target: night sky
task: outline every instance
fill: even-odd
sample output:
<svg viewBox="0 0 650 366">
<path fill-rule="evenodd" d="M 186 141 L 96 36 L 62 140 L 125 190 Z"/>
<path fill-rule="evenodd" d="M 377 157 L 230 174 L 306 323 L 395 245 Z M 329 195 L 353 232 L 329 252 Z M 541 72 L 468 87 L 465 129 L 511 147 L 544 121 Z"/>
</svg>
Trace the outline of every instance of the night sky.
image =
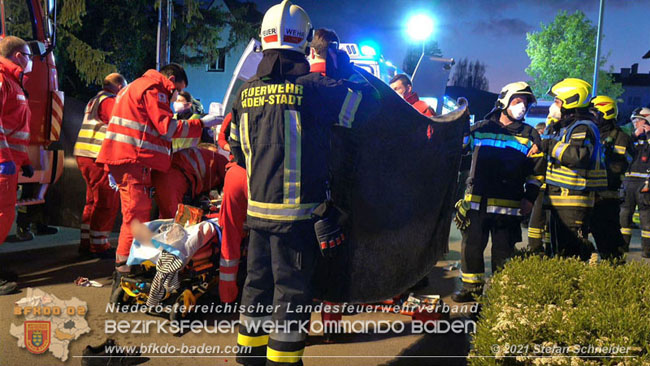
<svg viewBox="0 0 650 366">
<path fill-rule="evenodd" d="M 342 42 L 360 42 L 369 38 L 378 42 L 386 59 L 401 67 L 409 42 L 405 34 L 405 22 L 412 13 L 422 10 L 430 14 L 437 22 L 432 38 L 438 41 L 444 57 L 478 59 L 485 63 L 491 91 L 497 91 L 505 84 L 512 81 L 530 79 L 524 72 L 530 61 L 526 53 L 526 32 L 540 30 L 540 23 L 550 23 L 559 10 L 582 11 L 597 25 L 599 0 L 521 0 L 515 1 L 493 0 L 449 0 L 445 1 L 383 0 L 366 1 L 362 0 L 335 1 L 327 0 L 295 0 L 294 3 L 301 6 L 308 12 L 315 27 L 327 27 L 336 30 Z M 634 63 L 639 62 L 639 72 L 647 73 L 650 69 L 650 60 L 640 59 L 650 48 L 650 0 L 605 0 L 605 7 L 602 50 L 600 55 L 610 53 L 608 64 L 613 66 L 617 73 L 621 67 L 629 67 Z M 264 12 L 280 0 L 256 0 L 259 11 Z"/>
</svg>

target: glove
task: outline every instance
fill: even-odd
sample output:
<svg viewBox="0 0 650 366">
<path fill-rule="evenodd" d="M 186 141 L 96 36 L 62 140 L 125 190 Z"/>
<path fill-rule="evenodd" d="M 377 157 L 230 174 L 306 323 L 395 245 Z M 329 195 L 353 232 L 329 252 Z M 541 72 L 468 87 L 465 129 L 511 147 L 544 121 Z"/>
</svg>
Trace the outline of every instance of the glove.
<svg viewBox="0 0 650 366">
<path fill-rule="evenodd" d="M 32 166 L 30 165 L 23 165 L 25 166 L 21 166 L 22 174 L 25 177 L 29 178 L 33 177 L 34 173 L 34 170 Z"/>
<path fill-rule="evenodd" d="M 7 162 L 0 163 L 0 174 L 5 175 L 12 175 L 16 173 L 16 167 L 14 162 L 12 161 L 5 161 Z"/>
<path fill-rule="evenodd" d="M 111 188 L 116 191 L 120 190 L 114 178 L 111 173 L 108 173 L 108 179 L 110 188 Z"/>
<path fill-rule="evenodd" d="M 206 115 L 200 118 L 200 119 L 203 124 L 203 126 L 208 128 L 213 127 L 220 124 L 223 120 L 223 117 L 213 114 L 206 114 Z"/>
<path fill-rule="evenodd" d="M 323 256 L 329 258 L 333 258 L 338 250 L 345 241 L 345 236 L 339 224 L 339 220 L 341 219 L 341 213 L 329 200 L 316 207 L 312 216 L 317 220 L 314 225 L 315 232 L 318 240 L 319 247 Z"/>
<path fill-rule="evenodd" d="M 455 204 L 456 212 L 453 220 L 456 226 L 460 231 L 464 231 L 468 228 L 470 224 L 470 219 L 466 217 L 468 212 L 470 208 L 470 205 L 468 201 L 461 199 Z"/>
</svg>

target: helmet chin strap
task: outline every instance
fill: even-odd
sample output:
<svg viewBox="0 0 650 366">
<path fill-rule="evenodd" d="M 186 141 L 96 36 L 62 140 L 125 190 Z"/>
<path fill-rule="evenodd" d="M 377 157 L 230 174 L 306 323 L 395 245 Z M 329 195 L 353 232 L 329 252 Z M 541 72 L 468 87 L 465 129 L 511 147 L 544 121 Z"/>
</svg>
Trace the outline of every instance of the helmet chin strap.
<svg viewBox="0 0 650 366">
<path fill-rule="evenodd" d="M 505 114 L 508 119 L 512 122 L 521 122 L 521 120 L 517 120 L 512 117 L 508 111 L 508 109 L 507 108 L 502 110 L 502 113 Z"/>
</svg>

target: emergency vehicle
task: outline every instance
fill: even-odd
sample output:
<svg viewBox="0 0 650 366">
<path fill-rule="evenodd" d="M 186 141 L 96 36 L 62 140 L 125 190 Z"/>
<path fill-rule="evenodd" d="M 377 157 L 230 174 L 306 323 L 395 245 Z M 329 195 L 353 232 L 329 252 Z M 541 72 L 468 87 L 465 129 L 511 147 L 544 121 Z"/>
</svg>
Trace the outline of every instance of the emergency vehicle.
<svg viewBox="0 0 650 366">
<path fill-rule="evenodd" d="M 38 187 L 32 197 L 21 197 L 16 205 L 30 205 L 44 203 L 44 197 L 48 187 L 59 179 L 63 171 L 63 150 L 55 148 L 60 138 L 63 117 L 64 95 L 59 89 L 57 73 L 53 51 L 56 45 L 56 0 L 20 0 L 8 1 L 0 0 L 1 37 L 15 35 L 27 41 L 34 56 L 32 70 L 24 79 L 24 86 L 27 92 L 31 111 L 30 130 L 30 143 L 28 147 L 29 158 L 35 171 L 33 177 L 27 178 L 19 174 L 18 184 L 35 183 Z"/>
</svg>

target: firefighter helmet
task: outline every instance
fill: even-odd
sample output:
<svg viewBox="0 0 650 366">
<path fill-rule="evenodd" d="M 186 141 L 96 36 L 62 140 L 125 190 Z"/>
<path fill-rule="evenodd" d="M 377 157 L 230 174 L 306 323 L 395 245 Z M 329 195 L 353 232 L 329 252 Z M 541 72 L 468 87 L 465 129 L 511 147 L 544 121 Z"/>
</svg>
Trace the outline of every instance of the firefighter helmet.
<svg viewBox="0 0 650 366">
<path fill-rule="evenodd" d="M 537 101 L 529 85 L 525 82 L 519 81 L 520 82 L 515 82 L 505 85 L 502 89 L 497 100 L 496 105 L 497 108 L 504 110 L 508 107 L 510 103 L 512 98 L 516 95 L 522 95 L 527 97 L 528 101 L 527 108 Z"/>
<path fill-rule="evenodd" d="M 631 116 L 631 120 L 633 121 L 638 118 L 639 119 L 643 119 L 647 121 L 647 123 L 650 123 L 650 108 L 646 107 L 639 107 L 634 110 Z"/>
<path fill-rule="evenodd" d="M 593 109 L 597 112 L 601 113 L 604 120 L 614 120 L 617 118 L 618 114 L 617 104 L 615 100 L 607 96 L 601 95 L 591 98 L 591 104 Z"/>
<path fill-rule="evenodd" d="M 575 78 L 567 78 L 552 86 L 548 92 L 549 95 L 555 97 L 563 102 L 562 108 L 567 109 L 584 108 L 589 106 L 589 96 L 591 92 L 591 85 L 587 82 L 583 80 Z"/>
<path fill-rule="evenodd" d="M 282 49 L 295 51 L 305 53 L 307 47 L 312 37 L 313 29 L 312 24 L 308 15 L 300 6 L 294 5 L 289 0 L 284 0 L 279 4 L 273 5 L 265 14 L 262 23 L 260 36 L 262 41 L 262 50 L 275 49 Z"/>
</svg>

